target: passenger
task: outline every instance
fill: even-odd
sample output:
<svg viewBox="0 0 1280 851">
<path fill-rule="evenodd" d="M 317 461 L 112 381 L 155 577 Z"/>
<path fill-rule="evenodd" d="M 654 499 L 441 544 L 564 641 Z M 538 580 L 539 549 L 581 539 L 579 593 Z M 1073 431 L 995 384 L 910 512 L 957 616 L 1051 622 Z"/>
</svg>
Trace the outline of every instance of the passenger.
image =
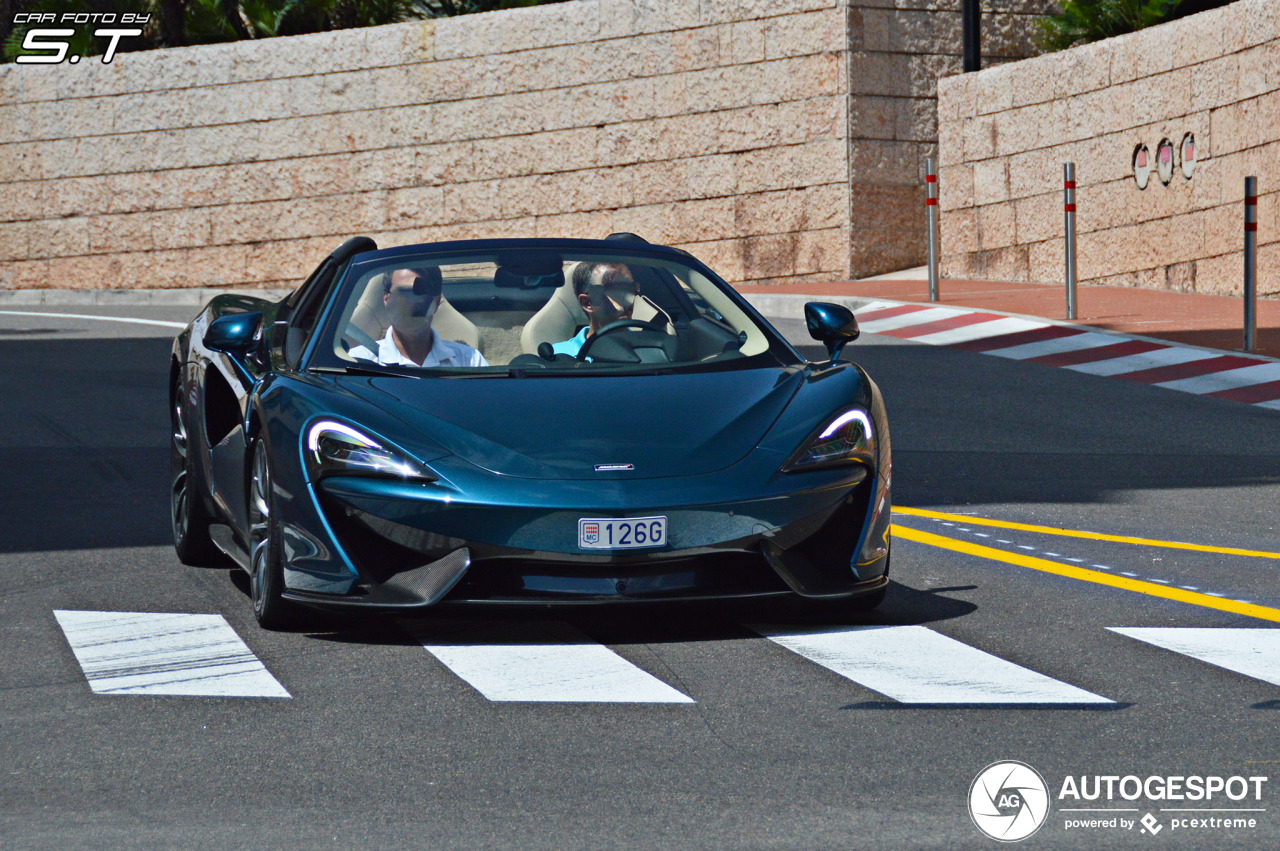
<svg viewBox="0 0 1280 851">
<path fill-rule="evenodd" d="M 631 318 L 638 289 L 629 269 L 624 264 L 580 262 L 574 269 L 572 280 L 576 296 L 589 321 L 573 338 L 552 344 L 552 352 L 576 357 L 588 338 L 605 326 L 613 322 Z"/>
<path fill-rule="evenodd" d="M 399 365 L 429 367 L 448 366 L 477 367 L 489 366 L 477 349 L 463 343 L 442 339 L 431 327 L 442 298 L 442 277 L 439 268 L 429 267 L 422 269 L 398 269 L 383 278 L 383 301 L 391 316 L 390 326 L 385 336 L 379 341 L 377 354 L 362 345 L 349 351 L 352 357 L 385 365 Z"/>
</svg>

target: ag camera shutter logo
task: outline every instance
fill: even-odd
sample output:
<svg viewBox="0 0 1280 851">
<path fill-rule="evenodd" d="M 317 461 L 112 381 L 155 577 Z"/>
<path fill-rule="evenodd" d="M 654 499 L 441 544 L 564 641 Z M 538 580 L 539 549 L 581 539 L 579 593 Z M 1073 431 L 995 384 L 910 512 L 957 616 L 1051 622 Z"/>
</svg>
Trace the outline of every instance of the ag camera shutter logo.
<svg viewBox="0 0 1280 851">
<path fill-rule="evenodd" d="M 990 765 L 977 775 L 971 785 L 968 800 L 969 812 L 976 827 L 989 838 L 1004 842 L 1016 842 L 1033 835 L 1047 820 L 1050 799 L 1047 785 L 1042 777 L 1033 767 L 1017 761 L 1000 761 Z"/>
</svg>

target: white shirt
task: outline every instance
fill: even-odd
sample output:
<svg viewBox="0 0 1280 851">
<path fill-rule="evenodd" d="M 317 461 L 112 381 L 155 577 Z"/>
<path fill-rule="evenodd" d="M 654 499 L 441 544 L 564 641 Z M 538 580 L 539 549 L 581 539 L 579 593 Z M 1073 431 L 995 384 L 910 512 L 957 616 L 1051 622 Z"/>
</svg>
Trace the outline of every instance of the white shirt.
<svg viewBox="0 0 1280 851">
<path fill-rule="evenodd" d="M 480 367 L 488 366 L 487 362 L 478 350 L 466 344 L 443 339 L 432 329 L 432 346 L 421 365 L 402 355 L 394 340 L 393 329 L 389 328 L 386 334 L 378 343 L 378 351 L 376 355 L 365 346 L 358 346 L 347 352 L 350 356 L 359 360 L 373 361 L 381 365 L 397 365 L 429 367 L 447 366 Z"/>
</svg>

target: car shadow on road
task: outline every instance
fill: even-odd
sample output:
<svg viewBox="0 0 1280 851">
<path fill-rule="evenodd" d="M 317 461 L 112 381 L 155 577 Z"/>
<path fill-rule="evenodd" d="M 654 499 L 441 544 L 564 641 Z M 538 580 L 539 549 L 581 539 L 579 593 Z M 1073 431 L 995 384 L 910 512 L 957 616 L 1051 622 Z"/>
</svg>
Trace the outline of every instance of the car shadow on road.
<svg viewBox="0 0 1280 851">
<path fill-rule="evenodd" d="M 315 612 L 304 617 L 297 628 L 316 640 L 358 644 L 416 645 L 425 642 L 436 644 L 506 644 L 571 643 L 586 640 L 615 645 L 674 643 L 733 640 L 760 637 L 748 624 L 785 624 L 811 630 L 927 624 L 960 617 L 977 610 L 975 604 L 945 596 L 946 592 L 972 590 L 968 587 L 920 590 L 892 581 L 883 604 L 869 612 L 854 611 L 847 605 L 815 605 L 791 598 L 756 600 L 666 603 L 608 604 L 593 607 L 532 605 L 492 607 L 455 606 L 407 617 L 381 614 Z M 249 585 L 241 572 L 233 571 L 232 581 L 247 595 Z"/>
</svg>

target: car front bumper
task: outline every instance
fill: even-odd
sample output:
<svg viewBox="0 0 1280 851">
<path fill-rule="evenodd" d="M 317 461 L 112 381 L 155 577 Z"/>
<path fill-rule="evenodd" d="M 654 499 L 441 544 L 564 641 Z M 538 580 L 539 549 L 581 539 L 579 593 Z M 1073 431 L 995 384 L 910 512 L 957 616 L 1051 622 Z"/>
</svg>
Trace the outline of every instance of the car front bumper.
<svg viewBox="0 0 1280 851">
<path fill-rule="evenodd" d="M 503 502 L 463 500 L 454 492 L 424 484 L 351 477 L 325 478 L 314 491 L 333 541 L 359 574 L 346 595 L 290 590 L 287 597 L 308 604 L 406 609 L 446 603 L 588 603 L 722 599 L 778 595 L 841 599 L 875 592 L 884 587 L 888 555 L 860 564 L 856 557 L 865 534 L 886 534 L 887 505 L 873 526 L 869 504 L 876 476 L 860 466 L 809 477 L 806 488 L 794 488 L 795 479 L 779 479 L 777 490 L 750 498 L 674 506 L 659 500 L 674 492 L 668 480 L 630 482 L 628 489 L 586 489 L 574 482 L 548 487 L 526 482 L 505 489 Z M 578 520 L 583 517 L 632 517 L 654 515 L 668 517 L 667 545 L 659 548 L 600 552 L 578 549 Z M 524 485 L 528 493 L 511 493 Z"/>
</svg>

